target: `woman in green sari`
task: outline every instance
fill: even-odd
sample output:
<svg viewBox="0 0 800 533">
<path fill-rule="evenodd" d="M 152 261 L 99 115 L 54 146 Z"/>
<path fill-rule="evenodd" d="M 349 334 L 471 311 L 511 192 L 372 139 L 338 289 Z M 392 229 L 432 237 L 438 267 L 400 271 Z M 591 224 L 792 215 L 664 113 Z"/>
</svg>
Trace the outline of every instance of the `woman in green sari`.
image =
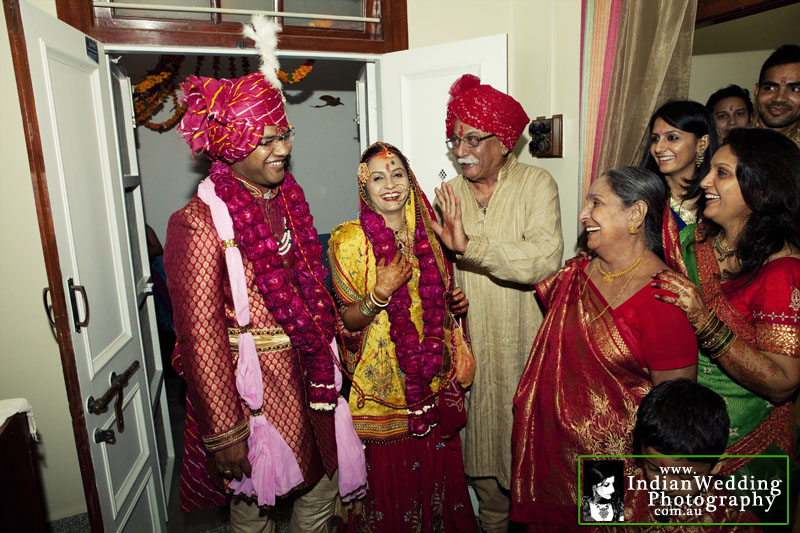
<svg viewBox="0 0 800 533">
<path fill-rule="evenodd" d="M 732 423 L 726 455 L 780 455 L 789 457 L 791 470 L 797 470 L 798 464 L 795 454 L 796 433 L 791 399 L 800 385 L 800 186 L 800 150 L 784 136 L 768 130 L 739 129 L 730 131 L 724 145 L 714 154 L 711 171 L 700 181 L 704 194 L 700 212 L 701 223 L 686 226 L 680 233 L 681 253 L 664 254 L 672 258 L 682 257 L 682 263 L 669 265 L 684 276 L 666 270 L 656 275 L 654 285 L 672 291 L 676 296 L 656 296 L 682 309 L 695 329 L 701 349 L 697 381 L 724 396 Z M 786 460 L 781 458 L 730 457 L 726 462 L 722 473 L 758 479 L 786 478 Z M 787 513 L 786 505 L 775 505 L 768 513 L 763 508 L 751 508 L 764 522 L 785 522 Z M 785 491 L 775 501 L 786 502 Z"/>
</svg>

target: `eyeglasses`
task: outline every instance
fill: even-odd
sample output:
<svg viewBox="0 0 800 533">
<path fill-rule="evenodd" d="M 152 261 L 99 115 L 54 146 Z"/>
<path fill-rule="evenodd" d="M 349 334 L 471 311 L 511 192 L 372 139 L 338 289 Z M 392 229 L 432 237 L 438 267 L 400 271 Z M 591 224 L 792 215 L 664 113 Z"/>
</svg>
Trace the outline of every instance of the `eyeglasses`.
<svg viewBox="0 0 800 533">
<path fill-rule="evenodd" d="M 477 148 L 480 142 L 495 136 L 494 134 L 490 134 L 483 137 L 479 137 L 474 135 L 468 135 L 463 138 L 455 135 L 446 140 L 447 147 L 451 149 L 457 148 L 464 141 L 469 148 Z"/>
<path fill-rule="evenodd" d="M 259 146 L 270 148 L 274 148 L 279 141 L 284 144 L 291 144 L 295 137 L 296 133 L 295 129 L 290 129 L 281 135 L 277 136 L 265 137 L 260 141 Z"/>
</svg>

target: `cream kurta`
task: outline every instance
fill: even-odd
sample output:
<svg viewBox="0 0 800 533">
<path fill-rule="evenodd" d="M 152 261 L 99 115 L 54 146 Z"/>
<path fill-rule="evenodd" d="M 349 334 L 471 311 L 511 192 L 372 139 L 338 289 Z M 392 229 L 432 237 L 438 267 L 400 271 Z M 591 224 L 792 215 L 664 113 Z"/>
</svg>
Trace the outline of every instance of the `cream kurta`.
<svg viewBox="0 0 800 533">
<path fill-rule="evenodd" d="M 532 285 L 554 273 L 561 264 L 563 246 L 557 185 L 548 172 L 540 168 L 519 163 L 512 153 L 500 171 L 497 184 L 485 214 L 478 206 L 466 180 L 460 175 L 449 182 L 461 200 L 463 224 L 469 240 L 465 253 L 456 257 L 455 285 L 462 287 L 470 302 L 467 318 L 469 332 L 476 361 L 476 377 L 469 394 L 467 426 L 462 432 L 465 469 L 467 475 L 475 477 L 496 477 L 501 486 L 508 489 L 510 485 L 511 463 L 512 400 L 542 318 Z"/>
</svg>

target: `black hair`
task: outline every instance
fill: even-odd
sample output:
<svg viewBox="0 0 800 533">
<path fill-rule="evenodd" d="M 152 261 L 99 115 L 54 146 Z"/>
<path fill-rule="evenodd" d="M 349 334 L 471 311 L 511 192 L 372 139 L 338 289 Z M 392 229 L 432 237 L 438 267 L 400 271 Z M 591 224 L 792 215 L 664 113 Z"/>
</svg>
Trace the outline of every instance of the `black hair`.
<svg viewBox="0 0 800 533">
<path fill-rule="evenodd" d="M 643 398 L 638 410 L 634 432 L 640 452 L 644 447 L 650 447 L 665 455 L 709 455 L 720 456 L 724 451 L 728 443 L 730 420 L 724 399 L 717 393 L 701 385 L 684 379 L 663 382 L 656 386 Z M 719 457 L 699 459 L 697 461 L 716 463 Z"/>
<path fill-rule="evenodd" d="M 785 136 L 774 131 L 765 129 L 738 129 L 729 131 L 723 146 L 728 146 L 737 158 L 736 176 L 744 202 L 751 211 L 736 243 L 736 255 L 741 266 L 737 272 L 724 272 L 731 278 L 741 279 L 744 285 L 750 283 L 772 255 L 781 250 L 787 242 L 800 250 L 800 148 Z M 703 240 L 716 236 L 723 229 L 710 219 L 704 219 L 704 230 L 701 235 Z"/>
<path fill-rule="evenodd" d="M 372 145 L 364 151 L 359 162 L 366 162 L 385 150 L 388 150 L 397 155 L 407 172 L 409 171 L 409 165 L 406 158 L 399 149 L 388 143 L 379 142 Z"/>
<path fill-rule="evenodd" d="M 614 194 L 620 198 L 624 207 L 628 208 L 638 201 L 642 201 L 648 206 L 644 224 L 646 244 L 647 248 L 663 259 L 662 234 L 661 236 L 663 215 L 668 199 L 668 192 L 664 181 L 654 173 L 642 167 L 626 166 L 610 169 L 603 173 L 608 177 L 609 184 Z"/>
<path fill-rule="evenodd" d="M 777 66 L 794 63 L 800 63 L 800 46 L 792 44 L 785 44 L 776 49 L 767 59 L 762 66 L 759 75 L 759 85 L 763 82 L 766 71 L 771 68 Z"/>
<path fill-rule="evenodd" d="M 750 98 L 749 91 L 735 84 L 731 84 L 724 88 L 722 88 L 711 94 L 706 103 L 706 109 L 713 115 L 715 106 L 722 100 L 726 98 L 739 98 L 744 101 L 748 112 L 750 116 L 753 116 L 754 112 L 753 104 Z"/>
<path fill-rule="evenodd" d="M 710 169 L 710 161 L 718 147 L 718 140 L 716 127 L 710 112 L 703 105 L 695 101 L 683 100 L 681 101 L 670 101 L 661 106 L 652 116 L 647 126 L 646 135 L 649 139 L 655 121 L 660 118 L 679 130 L 694 134 L 699 140 L 703 135 L 708 135 L 708 141 L 703 162 L 699 167 L 695 167 L 693 176 L 682 198 L 689 200 L 697 198 L 700 205 L 704 201 L 699 184 L 702 177 L 706 175 Z M 647 168 L 663 178 L 655 158 L 651 155 L 648 142 L 648 147 L 639 166 Z"/>
<path fill-rule="evenodd" d="M 583 464 L 583 471 L 582 491 L 585 497 L 593 497 L 593 487 L 611 477 L 615 477 L 615 491 L 614 495 L 618 497 L 621 495 L 623 467 L 623 462 L 618 460 L 586 460 Z"/>
</svg>

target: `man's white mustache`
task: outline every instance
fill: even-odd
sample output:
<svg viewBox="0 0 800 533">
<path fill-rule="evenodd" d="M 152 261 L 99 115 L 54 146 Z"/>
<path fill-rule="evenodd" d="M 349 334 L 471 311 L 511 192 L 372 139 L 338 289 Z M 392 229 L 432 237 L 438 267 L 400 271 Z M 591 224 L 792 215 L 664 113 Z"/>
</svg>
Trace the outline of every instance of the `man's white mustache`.
<svg viewBox="0 0 800 533">
<path fill-rule="evenodd" d="M 459 165 L 464 164 L 478 164 L 479 162 L 478 158 L 472 157 L 465 157 L 463 158 L 459 158 L 458 157 L 457 162 Z"/>
</svg>

